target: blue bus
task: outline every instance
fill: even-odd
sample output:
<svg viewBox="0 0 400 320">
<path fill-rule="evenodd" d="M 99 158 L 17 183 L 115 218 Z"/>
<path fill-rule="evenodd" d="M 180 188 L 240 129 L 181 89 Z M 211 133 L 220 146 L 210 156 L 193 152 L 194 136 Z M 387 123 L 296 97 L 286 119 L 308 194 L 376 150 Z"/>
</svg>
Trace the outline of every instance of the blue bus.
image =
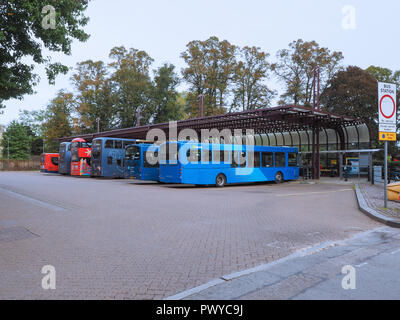
<svg viewBox="0 0 400 320">
<path fill-rule="evenodd" d="M 132 139 L 110 138 L 108 137 L 94 138 L 92 142 L 91 161 L 91 176 L 96 177 L 121 178 L 124 178 L 124 169 L 125 147 L 132 144 L 139 143 L 140 140 Z"/>
<path fill-rule="evenodd" d="M 160 146 L 160 168 L 159 181 L 166 183 L 177 183 L 201 185 L 215 185 L 218 187 L 222 187 L 227 184 L 236 183 L 245 183 L 269 181 L 274 181 L 278 183 L 285 181 L 298 179 L 299 175 L 298 152 L 297 148 L 283 147 L 248 146 L 243 145 L 213 144 L 207 144 L 188 142 L 168 142 Z"/>
<path fill-rule="evenodd" d="M 142 180 L 158 181 L 159 177 L 159 167 L 158 152 L 159 148 L 157 145 L 149 144 L 138 144 L 136 145 L 130 145 L 125 148 L 125 178 L 132 178 Z"/>
<path fill-rule="evenodd" d="M 59 162 L 59 166 L 58 173 L 66 175 L 70 175 L 71 169 L 71 143 L 69 142 L 64 142 L 60 144 L 59 151 L 59 157 L 60 155 Z"/>
</svg>

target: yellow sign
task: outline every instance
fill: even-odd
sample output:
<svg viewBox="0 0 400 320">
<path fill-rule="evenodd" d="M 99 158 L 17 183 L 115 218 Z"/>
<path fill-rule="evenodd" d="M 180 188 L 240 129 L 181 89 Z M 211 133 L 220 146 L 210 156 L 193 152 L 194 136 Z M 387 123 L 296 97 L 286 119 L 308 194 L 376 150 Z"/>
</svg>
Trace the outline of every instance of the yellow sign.
<svg viewBox="0 0 400 320">
<path fill-rule="evenodd" d="M 397 141 L 396 133 L 394 132 L 379 132 L 379 140 L 382 141 Z"/>
</svg>

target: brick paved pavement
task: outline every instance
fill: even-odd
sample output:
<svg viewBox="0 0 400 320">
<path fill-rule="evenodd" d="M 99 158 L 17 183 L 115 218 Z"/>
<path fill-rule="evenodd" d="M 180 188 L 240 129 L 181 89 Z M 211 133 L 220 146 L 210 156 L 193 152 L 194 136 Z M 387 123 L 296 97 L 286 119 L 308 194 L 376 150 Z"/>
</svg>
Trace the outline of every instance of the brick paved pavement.
<svg viewBox="0 0 400 320">
<path fill-rule="evenodd" d="M 299 249 L 321 242 L 346 238 L 357 233 L 380 225 L 359 212 L 352 187 L 344 185 L 286 183 L 281 185 L 263 184 L 244 186 L 230 186 L 222 189 L 169 185 L 128 180 L 110 180 L 69 177 L 32 173 L 2 172 L 0 176 L 0 299 L 98 299 L 160 299 L 191 288 L 227 274 L 249 268 L 284 257 Z M 41 268 L 46 264 L 54 265 L 57 273 L 57 290 L 46 290 L 41 289 Z M 11 241 L 1 241 L 4 237 Z"/>
<path fill-rule="evenodd" d="M 386 216 L 393 218 L 400 218 L 400 202 L 388 201 L 388 207 L 386 210 L 384 207 L 384 189 L 383 184 L 378 184 L 372 185 L 369 183 L 360 183 L 359 186 L 360 190 L 364 197 L 369 207 L 373 209 Z"/>
</svg>

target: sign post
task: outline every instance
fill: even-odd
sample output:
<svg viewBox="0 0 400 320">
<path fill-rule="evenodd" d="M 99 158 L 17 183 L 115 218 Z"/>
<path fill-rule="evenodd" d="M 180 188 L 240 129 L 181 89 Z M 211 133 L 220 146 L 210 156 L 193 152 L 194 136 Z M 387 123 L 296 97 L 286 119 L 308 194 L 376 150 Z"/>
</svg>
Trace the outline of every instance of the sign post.
<svg viewBox="0 0 400 320">
<path fill-rule="evenodd" d="M 379 140 L 384 141 L 384 207 L 387 208 L 387 193 L 388 171 L 387 155 L 388 153 L 388 141 L 397 141 L 396 131 L 397 133 L 396 126 L 397 122 L 396 115 L 396 85 L 394 84 L 379 82 L 378 85 L 378 103 L 379 125 Z"/>
</svg>

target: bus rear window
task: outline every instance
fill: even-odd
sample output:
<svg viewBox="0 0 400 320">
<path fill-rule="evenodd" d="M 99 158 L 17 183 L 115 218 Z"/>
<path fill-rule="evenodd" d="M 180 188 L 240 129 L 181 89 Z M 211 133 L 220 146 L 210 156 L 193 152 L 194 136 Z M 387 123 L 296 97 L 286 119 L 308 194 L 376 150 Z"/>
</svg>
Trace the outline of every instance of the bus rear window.
<svg viewBox="0 0 400 320">
<path fill-rule="evenodd" d="M 159 166 L 158 157 L 158 152 L 156 151 L 149 151 L 145 152 L 143 160 L 143 166 L 148 168 L 157 167 Z"/>
</svg>

